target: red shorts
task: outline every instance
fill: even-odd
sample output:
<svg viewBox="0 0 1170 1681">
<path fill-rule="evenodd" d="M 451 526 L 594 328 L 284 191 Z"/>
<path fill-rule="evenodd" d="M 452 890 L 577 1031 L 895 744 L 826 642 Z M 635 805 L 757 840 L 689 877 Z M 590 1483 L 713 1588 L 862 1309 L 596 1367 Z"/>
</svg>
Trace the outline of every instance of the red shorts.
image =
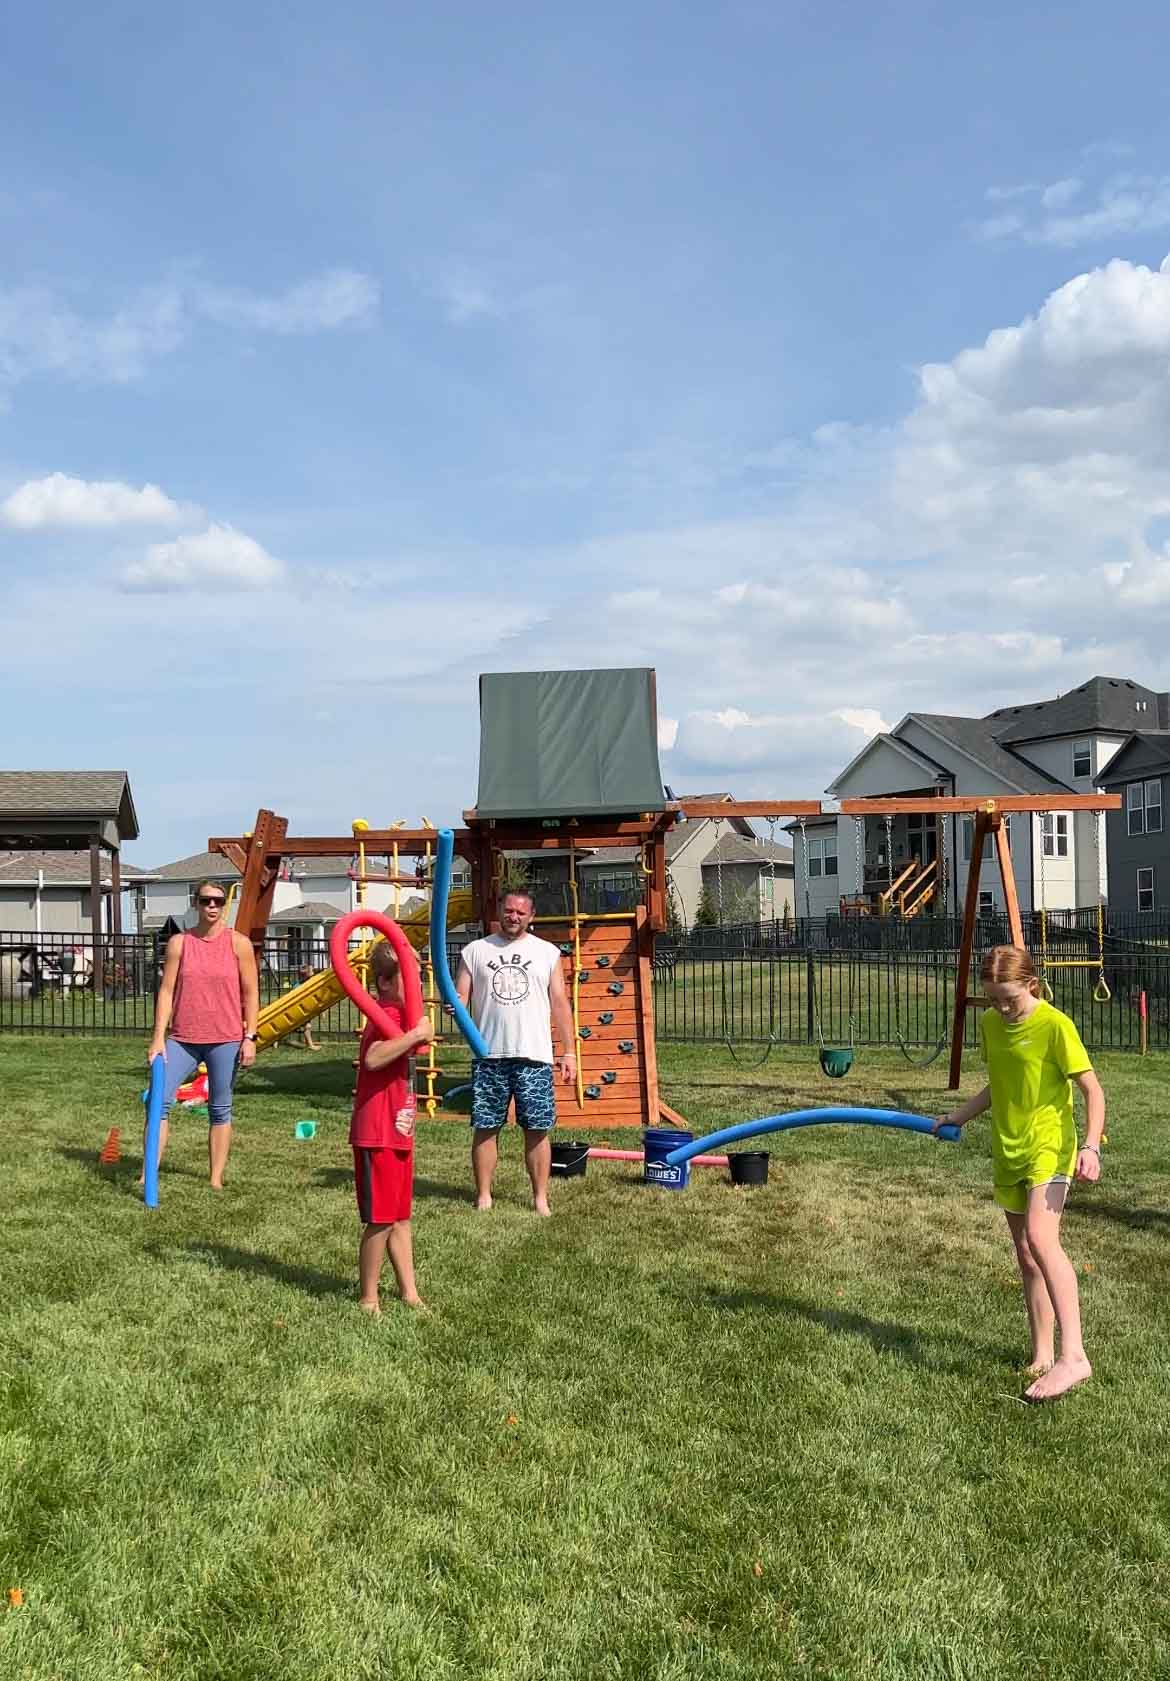
<svg viewBox="0 0 1170 1681">
<path fill-rule="evenodd" d="M 413 1150 L 353 1146 L 356 1197 L 360 1217 L 364 1224 L 389 1224 L 409 1220 L 411 1216 L 413 1169 Z"/>
</svg>

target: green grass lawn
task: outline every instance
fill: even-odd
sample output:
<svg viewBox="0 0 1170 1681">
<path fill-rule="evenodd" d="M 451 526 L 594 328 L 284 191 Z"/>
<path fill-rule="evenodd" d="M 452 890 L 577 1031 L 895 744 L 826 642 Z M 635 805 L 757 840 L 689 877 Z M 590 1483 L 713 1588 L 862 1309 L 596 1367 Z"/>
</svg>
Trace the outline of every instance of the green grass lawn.
<svg viewBox="0 0 1170 1681">
<path fill-rule="evenodd" d="M 1049 1411 L 1024 1407 L 1014 1364 L 1025 1348 L 1021 1295 L 989 1188 L 984 1132 L 955 1147 L 904 1134 L 826 1127 L 773 1139 L 771 1184 L 752 1193 L 702 1169 L 685 1195 L 648 1190 L 628 1165 L 591 1163 L 587 1178 L 555 1185 L 553 1222 L 529 1213 L 517 1137 L 508 1137 L 496 1211 L 481 1218 L 469 1204 L 466 1123 L 438 1120 L 419 1129 L 415 1244 L 428 1319 L 397 1307 L 370 1323 L 354 1307 L 356 1225 L 346 1143 L 350 1067 L 344 1058 L 275 1051 L 241 1082 L 230 1189 L 217 1198 L 205 1186 L 205 1127 L 180 1119 L 152 1214 L 134 1192 L 143 1049 L 134 1041 L 0 1038 L 6 1153 L 0 1245 L 0 1675 L 7 1681 L 296 1681 L 471 1677 L 479 1681 L 759 1681 L 763 1677 L 1157 1679 L 1170 1676 L 1170 1195 L 1164 1062 L 1101 1058 L 1111 1117 L 1104 1185 L 1076 1193 L 1066 1232 L 1081 1274 L 1093 1383 Z M 746 1076 L 722 1052 L 664 1048 L 664 1094 L 699 1127 L 828 1100 L 943 1111 L 942 1066 L 921 1074 L 890 1053 L 862 1052 L 847 1082 L 822 1081 L 810 1052 L 781 1054 Z M 119 1168 L 101 1169 L 96 1154 L 114 1124 L 132 1146 Z M 294 1121 L 319 1121 L 314 1142 L 294 1142 Z M 6 1588 L 23 1589 L 22 1607 L 2 1609 Z"/>
</svg>

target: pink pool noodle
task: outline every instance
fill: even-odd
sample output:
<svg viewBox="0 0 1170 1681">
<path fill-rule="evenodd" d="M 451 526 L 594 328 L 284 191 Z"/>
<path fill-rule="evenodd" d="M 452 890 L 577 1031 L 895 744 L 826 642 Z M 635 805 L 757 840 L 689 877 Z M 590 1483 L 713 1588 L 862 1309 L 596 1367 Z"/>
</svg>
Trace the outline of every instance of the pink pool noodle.
<svg viewBox="0 0 1170 1681">
<path fill-rule="evenodd" d="M 619 1161 L 644 1161 L 644 1156 L 642 1151 L 618 1150 L 592 1146 L 587 1153 L 589 1157 L 595 1159 Z M 691 1165 L 698 1166 L 728 1167 L 728 1159 L 726 1155 L 707 1155 L 693 1158 Z"/>
</svg>

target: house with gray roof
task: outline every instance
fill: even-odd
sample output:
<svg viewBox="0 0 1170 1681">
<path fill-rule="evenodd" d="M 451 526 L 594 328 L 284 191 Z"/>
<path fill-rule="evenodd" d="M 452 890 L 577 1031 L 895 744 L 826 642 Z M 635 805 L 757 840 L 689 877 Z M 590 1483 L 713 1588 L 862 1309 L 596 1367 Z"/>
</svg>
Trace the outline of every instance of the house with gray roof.
<svg viewBox="0 0 1170 1681">
<path fill-rule="evenodd" d="M 1108 834 L 1103 818 L 1060 809 L 1061 794 L 1088 793 L 1098 786 L 1120 747 L 1137 731 L 1156 734 L 1170 731 L 1170 697 L 1125 678 L 1097 676 L 1051 699 L 1002 706 L 982 717 L 910 711 L 892 731 L 874 736 L 826 790 L 832 798 L 1027 795 L 1052 798 L 1053 812 L 1008 821 L 1009 841 L 1021 910 L 1026 916 L 1037 908 L 1062 909 L 1095 904 L 1108 885 Z M 918 912 L 959 911 L 964 902 L 973 826 L 970 818 L 903 815 L 890 821 L 833 816 L 788 826 L 796 847 L 797 908 L 818 917 L 858 902 L 873 910 L 901 877 L 922 883 Z M 1004 910 L 997 869 L 984 870 L 979 894 L 982 911 Z"/>
<path fill-rule="evenodd" d="M 0 933 L 89 935 L 122 932 L 126 880 L 142 876 L 121 863 L 121 844 L 138 838 L 139 828 L 126 771 L 0 771 Z"/>
<path fill-rule="evenodd" d="M 281 938 L 283 952 L 292 968 L 297 967 L 302 952 L 316 962 L 334 924 L 357 904 L 357 851 L 352 858 L 312 858 L 286 859 L 276 885 L 269 927 L 272 934 Z M 204 880 L 216 881 L 229 890 L 240 881 L 238 870 L 222 854 L 202 851 L 161 866 L 147 875 L 142 928 L 155 932 L 171 921 L 180 926 L 192 926 L 198 916 L 193 902 L 197 885 Z M 422 900 L 408 885 L 396 893 L 390 884 L 373 882 L 366 885 L 365 905 L 393 916 L 396 907 L 403 915 Z M 399 860 L 399 874 L 414 874 L 417 859 L 403 855 Z M 456 891 L 469 884 L 463 863 L 452 877 Z M 366 861 L 370 873 L 387 873 L 385 860 L 379 857 Z M 228 921 L 235 912 L 229 907 Z"/>
<path fill-rule="evenodd" d="M 1170 908 L 1170 830 L 1165 813 L 1170 802 L 1170 731 L 1134 731 L 1113 757 L 1101 779 L 1105 790 L 1122 796 L 1121 810 L 1107 813 L 1109 908 L 1124 912 L 1164 916 Z"/>
</svg>

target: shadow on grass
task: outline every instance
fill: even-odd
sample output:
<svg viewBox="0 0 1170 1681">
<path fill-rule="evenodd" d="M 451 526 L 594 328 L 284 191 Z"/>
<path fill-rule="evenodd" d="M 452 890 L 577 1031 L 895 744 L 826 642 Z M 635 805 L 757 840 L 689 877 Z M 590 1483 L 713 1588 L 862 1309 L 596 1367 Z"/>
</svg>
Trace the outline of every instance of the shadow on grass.
<svg viewBox="0 0 1170 1681">
<path fill-rule="evenodd" d="M 207 1242 L 196 1242 L 186 1246 L 187 1255 L 193 1260 L 205 1260 L 210 1257 L 214 1263 L 225 1270 L 256 1278 L 265 1278 L 320 1298 L 337 1297 L 352 1298 L 355 1286 L 352 1278 L 323 1273 L 312 1267 L 285 1263 L 272 1256 Z"/>
<path fill-rule="evenodd" d="M 120 1185 L 130 1184 L 136 1193 L 139 1188 L 137 1182 L 142 1169 L 142 1158 L 140 1150 L 122 1155 L 116 1164 L 104 1164 L 99 1160 L 100 1149 L 88 1150 L 61 1145 L 56 1151 L 58 1155 L 79 1164 L 85 1168 L 96 1178 Z M 178 1178 L 203 1178 L 207 1176 L 188 1169 L 164 1165 L 161 1176 L 164 1181 L 167 1177 Z"/>
<path fill-rule="evenodd" d="M 1170 1210 L 1136 1207 L 1101 1198 L 1092 1193 L 1084 1195 L 1084 1187 L 1077 1187 L 1078 1195 L 1070 1210 L 1077 1217 L 1111 1222 L 1135 1231 L 1163 1231 L 1170 1235 Z"/>
<path fill-rule="evenodd" d="M 926 1332 L 893 1322 L 877 1320 L 848 1310 L 827 1308 L 781 1294 L 747 1290 L 726 1292 L 709 1289 L 705 1294 L 710 1305 L 725 1311 L 755 1310 L 804 1320 L 832 1334 L 866 1341 L 878 1354 L 889 1354 L 907 1364 L 945 1374 L 969 1376 L 975 1362 L 1012 1363 L 1018 1352 L 1002 1346 L 980 1345 L 961 1335 Z"/>
</svg>

